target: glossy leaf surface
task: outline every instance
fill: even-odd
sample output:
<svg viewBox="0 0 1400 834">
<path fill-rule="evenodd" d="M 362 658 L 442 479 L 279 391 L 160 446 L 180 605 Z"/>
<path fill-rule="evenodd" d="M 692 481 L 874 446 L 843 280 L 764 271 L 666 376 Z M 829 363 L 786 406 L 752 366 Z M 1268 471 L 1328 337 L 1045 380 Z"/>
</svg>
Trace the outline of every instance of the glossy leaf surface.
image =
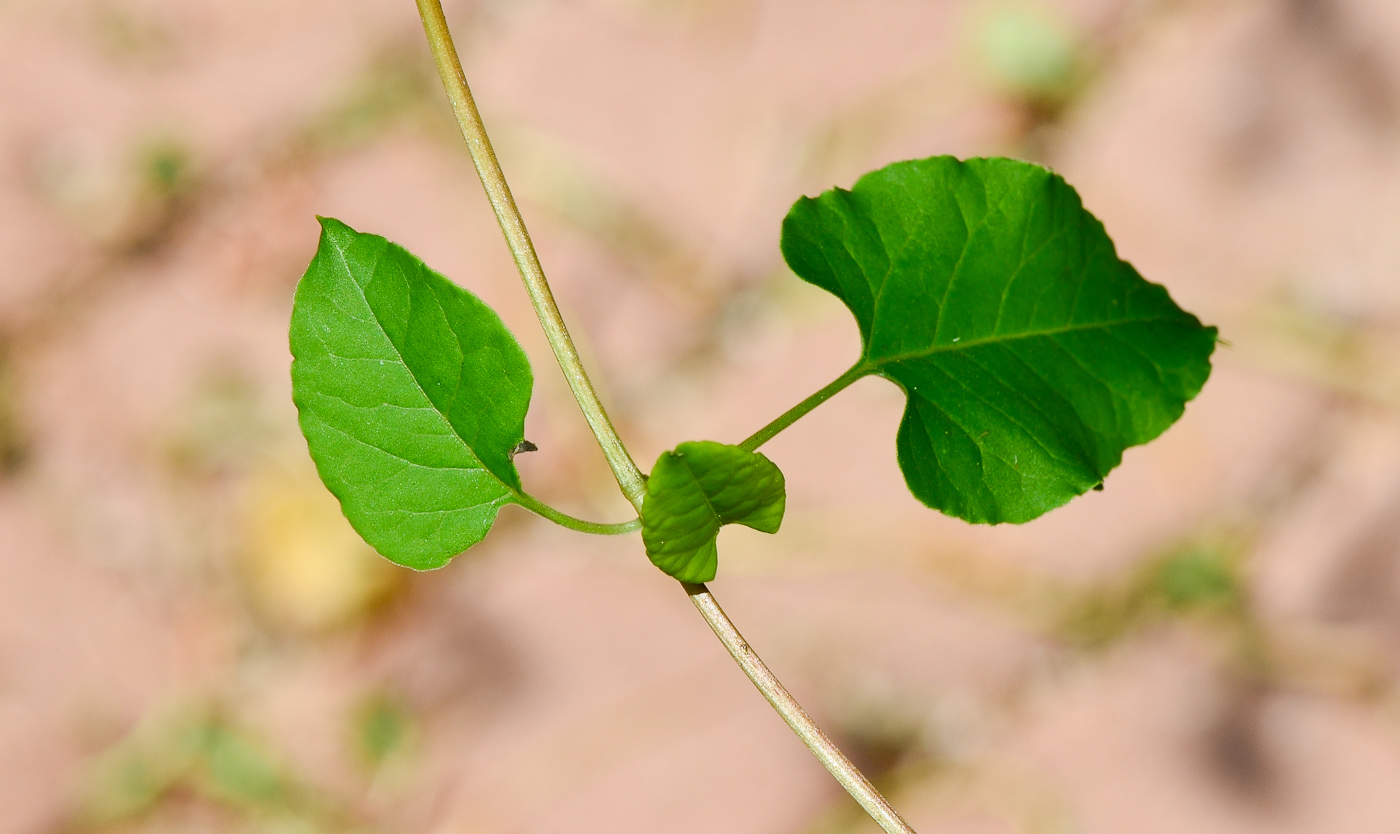
<svg viewBox="0 0 1400 834">
<path fill-rule="evenodd" d="M 681 443 L 676 449 L 662 454 L 648 479 L 642 514 L 642 534 L 648 556 L 660 570 L 682 581 L 696 583 L 712 581 L 717 571 L 716 535 L 724 524 L 740 524 L 767 533 L 777 532 L 785 510 L 785 483 L 781 471 L 765 455 L 710 441 Z"/>
<path fill-rule="evenodd" d="M 519 498 L 521 482 L 510 455 L 521 441 L 532 385 L 531 369 L 524 352 L 496 314 L 478 298 L 432 270 L 402 248 L 378 236 L 359 233 L 337 220 L 323 219 L 320 246 L 296 292 L 291 328 L 293 396 L 308 446 L 322 478 L 357 531 L 386 558 L 418 570 L 439 567 L 487 534 L 500 507 Z"/>
<path fill-rule="evenodd" d="M 1125 448 L 1152 440 L 1175 421 L 1208 378 L 1217 332 L 1178 307 L 1162 286 L 1148 282 L 1118 256 L 1101 223 L 1083 208 L 1077 193 L 1061 177 L 1043 168 L 1015 160 L 934 158 L 895 164 L 865 176 L 849 191 L 837 189 L 796 202 L 783 224 L 782 252 L 798 276 L 838 296 L 854 315 L 864 344 L 858 371 L 888 377 L 909 395 L 897 437 L 897 457 L 909 488 L 924 503 L 953 516 L 980 523 L 1026 522 L 1096 486 L 1119 463 Z"/>
</svg>

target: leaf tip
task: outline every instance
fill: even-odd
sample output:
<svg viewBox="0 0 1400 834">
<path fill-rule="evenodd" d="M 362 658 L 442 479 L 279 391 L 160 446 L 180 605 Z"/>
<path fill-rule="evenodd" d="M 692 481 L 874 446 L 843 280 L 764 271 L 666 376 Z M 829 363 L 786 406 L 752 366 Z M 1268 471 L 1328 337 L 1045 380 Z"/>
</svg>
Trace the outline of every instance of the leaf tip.
<svg viewBox="0 0 1400 834">
<path fill-rule="evenodd" d="M 344 222 L 332 217 L 317 214 L 315 217 L 322 230 L 323 235 L 340 234 L 358 234 L 354 229 Z"/>
</svg>

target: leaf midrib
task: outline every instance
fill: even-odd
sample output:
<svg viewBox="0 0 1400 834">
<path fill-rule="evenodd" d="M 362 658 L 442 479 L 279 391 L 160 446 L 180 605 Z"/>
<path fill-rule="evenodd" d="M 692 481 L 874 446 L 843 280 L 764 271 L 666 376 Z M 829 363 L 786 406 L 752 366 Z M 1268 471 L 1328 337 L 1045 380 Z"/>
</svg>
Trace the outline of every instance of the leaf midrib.
<svg viewBox="0 0 1400 834">
<path fill-rule="evenodd" d="M 723 523 L 721 515 L 718 513 L 695 472 L 683 455 L 675 455 L 678 463 L 683 467 L 700 494 L 712 518 L 722 527 Z"/>
<path fill-rule="evenodd" d="M 521 497 L 521 492 L 503 480 L 483 462 L 472 446 L 460 433 L 452 422 L 434 403 L 412 367 L 406 360 L 403 354 L 385 329 L 376 310 L 368 300 L 364 286 L 354 280 L 345 251 L 333 237 L 326 235 L 341 262 L 346 274 L 365 304 L 375 324 L 408 374 L 430 410 L 440 418 L 452 434 L 468 452 L 478 465 L 478 471 L 484 472 L 499 483 L 506 491 L 517 498 Z M 380 252 L 376 256 L 375 265 L 371 272 L 371 276 L 382 260 L 384 249 L 392 245 L 386 241 Z M 474 471 L 465 467 L 449 467 L 457 471 Z"/>
<path fill-rule="evenodd" d="M 1065 326 L 1004 336 L 996 336 L 937 345 L 898 355 L 873 359 L 866 353 L 859 366 L 865 374 L 877 373 L 886 366 L 916 359 L 927 358 L 938 354 L 951 353 L 991 344 L 1001 344 L 1034 338 L 1051 337 L 1068 333 L 1110 328 L 1130 324 L 1177 321 L 1180 317 L 1156 316 L 1152 317 L 1126 319 Z"/>
</svg>

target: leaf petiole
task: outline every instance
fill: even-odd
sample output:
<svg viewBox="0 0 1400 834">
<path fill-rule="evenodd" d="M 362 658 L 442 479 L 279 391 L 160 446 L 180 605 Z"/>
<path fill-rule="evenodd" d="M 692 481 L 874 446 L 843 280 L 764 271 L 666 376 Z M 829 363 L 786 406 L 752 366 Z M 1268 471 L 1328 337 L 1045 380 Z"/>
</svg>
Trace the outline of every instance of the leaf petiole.
<svg viewBox="0 0 1400 834">
<path fill-rule="evenodd" d="M 738 445 L 748 451 L 754 451 L 802 417 L 859 379 L 871 373 L 871 369 L 862 360 L 835 380 L 778 417 Z"/>
<path fill-rule="evenodd" d="M 619 535 L 634 532 L 641 529 L 641 518 L 635 518 L 630 521 L 621 523 L 607 523 L 591 522 L 571 516 L 545 504 L 527 493 L 516 493 L 516 503 L 540 516 L 569 529 L 597 535 Z"/>
</svg>

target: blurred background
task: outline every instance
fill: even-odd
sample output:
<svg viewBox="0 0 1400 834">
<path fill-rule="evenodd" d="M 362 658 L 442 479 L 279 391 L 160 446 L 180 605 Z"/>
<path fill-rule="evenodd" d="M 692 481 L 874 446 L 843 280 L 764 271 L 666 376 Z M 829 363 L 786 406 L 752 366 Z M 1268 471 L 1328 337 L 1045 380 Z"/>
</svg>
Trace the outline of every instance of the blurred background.
<svg viewBox="0 0 1400 834">
<path fill-rule="evenodd" d="M 893 455 L 901 394 L 880 379 L 863 380 L 765 447 L 789 478 L 789 510 L 780 536 L 727 529 L 715 593 L 778 674 L 924 834 L 1397 832 L 1400 816 L 1400 2 L 1370 0 L 457 0 L 448 9 L 470 77 L 565 313 L 624 437 L 643 466 L 682 439 L 737 441 L 847 368 L 858 352 L 858 332 L 840 303 L 789 275 L 777 251 L 779 223 L 789 204 L 895 160 L 941 154 L 1023 156 L 1064 172 L 1133 263 L 1226 338 L 1205 391 L 1159 442 L 1129 452 L 1104 489 L 1023 527 L 973 528 L 923 509 L 905 491 Z M 0 834 L 131 832 L 616 832 L 836 834 L 874 830 L 731 664 L 677 586 L 647 564 L 638 540 L 585 538 L 508 507 L 485 543 L 437 573 L 413 574 L 380 560 L 355 537 L 312 472 L 290 403 L 286 333 L 293 288 L 317 244 L 316 213 L 392 238 L 495 305 L 532 355 L 538 382 L 526 434 L 541 450 L 518 458 L 527 488 L 567 511 L 605 521 L 629 516 L 545 346 L 445 104 L 409 0 L 0 0 Z"/>
</svg>

